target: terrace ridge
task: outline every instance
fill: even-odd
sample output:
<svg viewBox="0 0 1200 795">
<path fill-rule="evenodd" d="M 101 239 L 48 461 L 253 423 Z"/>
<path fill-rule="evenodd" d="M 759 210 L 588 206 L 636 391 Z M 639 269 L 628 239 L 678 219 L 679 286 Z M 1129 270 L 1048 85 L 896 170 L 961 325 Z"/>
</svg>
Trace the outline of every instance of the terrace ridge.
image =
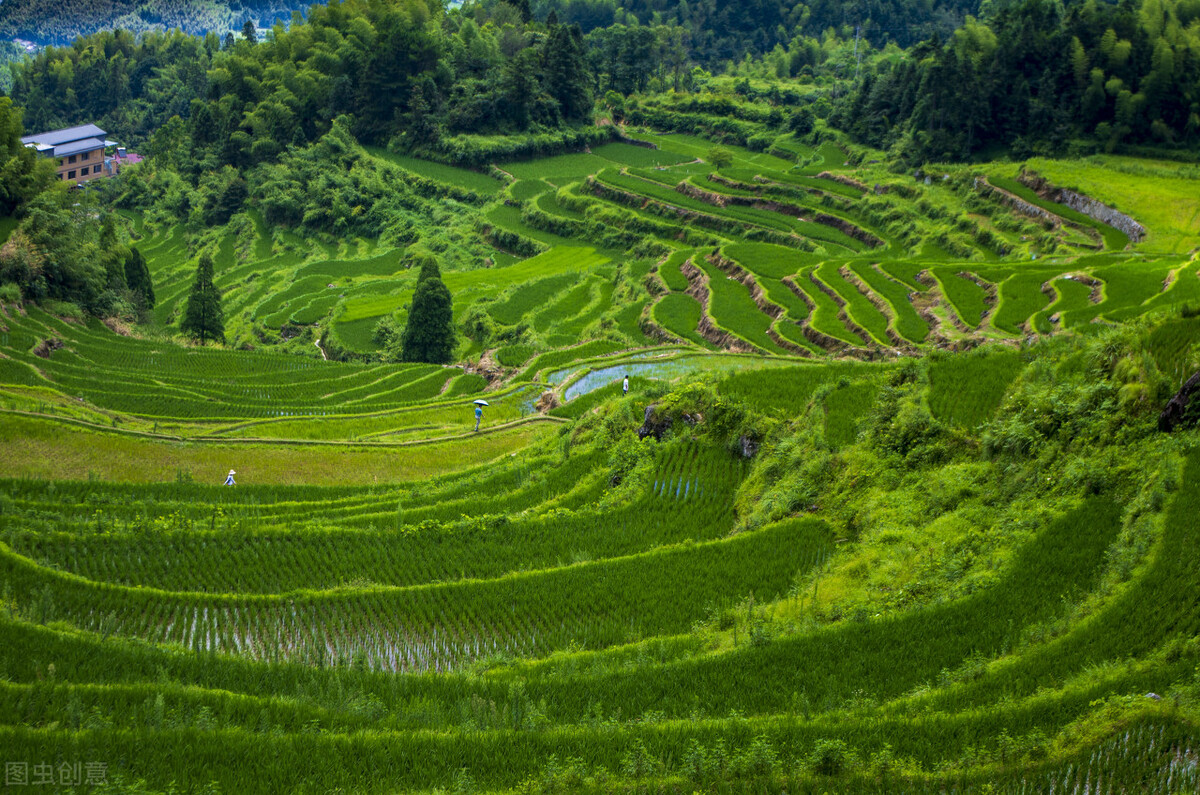
<svg viewBox="0 0 1200 795">
<path fill-rule="evenodd" d="M 652 339 L 656 339 L 667 344 L 687 344 L 686 341 L 672 334 L 653 319 L 653 310 L 666 295 L 670 295 L 672 291 L 668 290 L 656 296 L 654 300 L 644 306 L 639 316 L 639 326 L 644 334 Z"/>
<path fill-rule="evenodd" d="M 999 286 L 985 280 L 977 274 L 971 271 L 964 270 L 957 273 L 957 276 L 971 281 L 984 290 L 985 295 L 984 299 L 985 307 L 981 317 L 980 330 L 986 325 L 991 326 L 990 319 L 999 302 Z"/>
<path fill-rule="evenodd" d="M 736 262 L 724 256 L 718 252 L 707 256 L 707 261 L 747 287 L 754 302 L 761 312 L 773 319 L 772 323 L 765 332 L 772 341 L 788 352 L 805 357 L 811 357 L 813 352 L 783 337 L 775 328 L 777 324 L 790 321 L 784 317 L 785 311 L 783 307 L 769 299 L 755 277 Z"/>
<path fill-rule="evenodd" d="M 808 270 L 808 279 L 818 289 L 830 297 L 839 308 L 838 318 L 849 331 L 864 340 L 866 346 L 856 346 L 868 349 L 881 347 L 880 345 L 869 332 L 852 319 L 849 314 L 847 300 L 817 275 L 817 267 Z"/>
<path fill-rule="evenodd" d="M 792 276 L 783 276 L 780 281 L 807 305 L 809 312 L 808 317 L 800 323 L 804 337 L 817 346 L 831 353 L 847 353 L 861 350 L 846 341 L 827 334 L 813 327 L 811 323 L 812 316 L 817 308 L 811 297 L 797 284 Z"/>
<path fill-rule="evenodd" d="M 750 353 L 765 353 L 761 349 L 728 330 L 721 327 L 713 319 L 710 312 L 711 293 L 708 274 L 689 258 L 681 267 L 681 271 L 690 283 L 686 293 L 698 301 L 702 310 L 697 330 L 699 334 L 713 344 L 731 351 Z"/>
<path fill-rule="evenodd" d="M 946 332 L 946 322 L 960 334 L 969 334 L 962 322 L 951 308 L 946 306 L 947 302 L 944 296 L 938 297 L 936 279 L 925 269 L 914 275 L 914 280 L 926 287 L 925 292 L 910 292 L 910 297 L 914 308 L 920 317 L 930 325 L 930 340 L 933 344 L 941 346 L 952 346 L 956 344 L 954 336 Z M 889 275 L 876 263 L 871 266 L 884 275 Z M 945 313 L 945 319 L 933 309 L 939 306 Z"/>
<path fill-rule="evenodd" d="M 887 299 L 877 293 L 858 276 L 849 266 L 844 264 L 839 268 L 838 273 L 879 311 L 887 320 L 886 334 L 897 350 L 909 354 L 915 354 L 918 350 L 915 344 L 901 336 L 896 328 L 897 319 L 896 312 Z"/>
</svg>

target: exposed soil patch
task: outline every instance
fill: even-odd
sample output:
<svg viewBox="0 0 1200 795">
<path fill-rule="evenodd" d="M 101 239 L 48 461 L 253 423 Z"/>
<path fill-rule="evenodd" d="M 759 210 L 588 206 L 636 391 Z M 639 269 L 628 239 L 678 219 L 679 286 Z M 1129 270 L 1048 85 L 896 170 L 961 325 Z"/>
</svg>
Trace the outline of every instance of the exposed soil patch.
<svg viewBox="0 0 1200 795">
<path fill-rule="evenodd" d="M 33 354 L 44 359 L 50 359 L 53 352 L 61 349 L 64 345 L 61 339 L 53 337 L 41 341 L 33 350 Z"/>
</svg>

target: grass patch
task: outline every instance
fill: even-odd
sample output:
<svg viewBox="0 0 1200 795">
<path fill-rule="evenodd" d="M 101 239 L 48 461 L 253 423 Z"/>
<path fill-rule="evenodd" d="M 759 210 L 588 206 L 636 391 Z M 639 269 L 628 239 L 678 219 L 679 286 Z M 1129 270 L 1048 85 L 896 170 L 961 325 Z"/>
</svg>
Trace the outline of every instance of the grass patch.
<svg viewBox="0 0 1200 795">
<path fill-rule="evenodd" d="M 1094 156 L 1082 160 L 1070 161 L 1035 159 L 1028 161 L 1028 166 L 1057 185 L 1073 189 L 1130 215 L 1147 229 L 1147 237 L 1137 248 L 1151 252 L 1184 253 L 1200 245 L 1200 196 L 1195 179 L 1182 176 L 1179 171 L 1188 167 L 1180 164 L 1116 156 Z"/>
<path fill-rule="evenodd" d="M 697 264 L 709 275 L 710 300 L 708 308 L 713 320 L 723 328 L 769 352 L 787 355 L 787 351 L 783 349 L 766 334 L 773 320 L 758 308 L 745 285 L 729 277 L 721 270 L 704 261 Z"/>
<path fill-rule="evenodd" d="M 853 443 L 857 438 L 860 428 L 861 420 L 869 413 L 875 402 L 879 388 L 875 380 L 861 380 L 838 386 L 825 399 L 825 436 L 828 443 L 835 447 L 842 447 Z"/>
<path fill-rule="evenodd" d="M 611 161 L 593 154 L 581 153 L 571 153 L 530 161 L 519 161 L 502 164 L 498 167 L 521 180 L 548 180 L 560 185 L 562 181 L 577 181 L 612 166 Z"/>
<path fill-rule="evenodd" d="M 928 398 L 930 410 L 935 418 L 970 431 L 975 430 L 992 417 L 999 407 L 1010 384 L 1025 367 L 1026 361 L 1021 353 L 1005 346 L 991 345 L 967 354 L 939 356 L 931 362 L 928 372 L 930 384 Z"/>
<path fill-rule="evenodd" d="M 1042 291 L 1041 285 L 1054 274 L 1045 271 L 1031 270 L 1021 270 L 1003 280 L 999 287 L 999 303 L 992 322 L 997 329 L 1016 335 L 1024 334 L 1024 324 L 1036 313 L 1046 308 L 1051 302 L 1051 298 Z"/>
<path fill-rule="evenodd" d="M 413 173 L 431 180 L 466 189 L 487 196 L 497 195 L 505 186 L 503 182 L 486 174 L 458 167 L 393 153 L 379 147 L 368 146 L 363 148 L 372 156 L 398 166 Z"/>
<path fill-rule="evenodd" d="M 849 317 L 867 332 L 877 342 L 883 345 L 889 345 L 890 341 L 887 333 L 888 319 L 859 290 L 841 275 L 838 262 L 829 262 L 816 268 L 816 275 L 846 302 L 846 310 Z"/>
<path fill-rule="evenodd" d="M 865 346 L 866 342 L 849 330 L 839 317 L 842 308 L 827 293 L 816 286 L 808 277 L 813 268 L 805 268 L 794 277 L 793 281 L 812 303 L 814 308 L 809 318 L 809 324 L 814 330 L 857 347 Z"/>
<path fill-rule="evenodd" d="M 500 364 L 506 367 L 518 367 L 526 363 L 534 353 L 534 346 L 527 344 L 519 344 L 501 347 L 497 350 L 495 355 Z"/>
<path fill-rule="evenodd" d="M 1060 323 L 1063 315 L 1069 312 L 1085 311 L 1091 305 L 1090 296 L 1093 288 L 1086 283 L 1067 277 L 1053 279 L 1052 285 L 1054 289 L 1056 298 L 1051 305 L 1034 316 L 1032 324 L 1038 333 L 1047 334 L 1053 330 L 1053 324 L 1051 318 L 1058 315 Z"/>
<path fill-rule="evenodd" d="M 717 349 L 714 345 L 700 335 L 697 330 L 702 313 L 701 305 L 692 296 L 681 293 L 671 293 L 661 297 L 654 305 L 651 314 L 655 322 L 674 335 L 694 344 L 710 349 Z"/>
<path fill-rule="evenodd" d="M 565 273 L 523 284 L 511 294 L 506 301 L 490 305 L 488 312 L 496 321 L 506 325 L 515 325 L 528 314 L 543 306 L 558 296 L 579 279 L 575 273 Z"/>
<path fill-rule="evenodd" d="M 670 290 L 680 292 L 686 291 L 690 284 L 681 271 L 681 266 L 692 256 L 697 253 L 697 249 L 683 249 L 673 252 L 658 268 L 658 272 L 663 281 Z"/>
<path fill-rule="evenodd" d="M 489 461 L 506 455 L 554 432 L 553 426 L 537 423 L 460 440 L 422 445 L 407 450 L 370 448 L 212 444 L 181 445 L 88 431 L 47 420 L 8 417 L 0 426 L 0 477 L 52 480 L 97 480 L 160 484 L 181 477 L 218 486 L 231 466 L 239 471 L 239 482 L 252 484 L 344 485 L 410 481 L 459 470 L 464 460 Z M 463 433 L 470 431 L 468 412 L 464 412 Z"/>
<path fill-rule="evenodd" d="M 930 331 L 929 324 L 916 310 L 909 299 L 909 291 L 908 287 L 890 278 L 867 262 L 860 261 L 849 264 L 851 271 L 874 292 L 884 299 L 891 308 L 894 315 L 894 327 L 901 337 L 916 344 L 924 342 Z"/>
<path fill-rule="evenodd" d="M 987 308 L 986 301 L 986 294 L 983 288 L 971 280 L 959 275 L 956 268 L 932 268 L 930 272 L 938 283 L 944 296 L 962 321 L 970 328 L 978 328 L 982 322 L 983 315 Z"/>
<path fill-rule="evenodd" d="M 675 152 L 652 149 L 619 142 L 612 142 L 592 148 L 592 154 L 623 166 L 634 168 L 650 168 L 676 165 L 689 159 Z"/>
</svg>

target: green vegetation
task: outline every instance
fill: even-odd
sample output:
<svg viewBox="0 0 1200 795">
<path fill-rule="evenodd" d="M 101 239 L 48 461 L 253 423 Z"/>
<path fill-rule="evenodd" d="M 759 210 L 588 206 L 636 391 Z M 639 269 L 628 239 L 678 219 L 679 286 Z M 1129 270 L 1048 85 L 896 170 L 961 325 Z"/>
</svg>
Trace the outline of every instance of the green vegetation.
<svg viewBox="0 0 1200 795">
<path fill-rule="evenodd" d="M 881 60 L 877 69 L 869 70 L 851 97 L 839 106 L 830 120 L 862 142 L 881 148 L 897 145 L 912 164 L 963 158 L 992 146 L 1011 147 L 1018 157 L 1070 150 L 1074 154 L 1110 152 L 1120 146 L 1150 146 L 1181 152 L 1195 147 L 1197 128 L 1190 120 L 1196 112 L 1196 65 L 1184 53 L 1196 44 L 1196 31 L 1181 32 L 1197 15 L 1190 3 L 1142 3 L 1123 11 L 1108 5 L 1085 6 L 1066 14 L 1034 0 L 1028 0 L 984 20 L 970 20 L 943 43 L 934 41 L 922 63 Z M 1009 93 L 1014 81 L 1027 79 L 1030 60 L 1039 60 L 1038 77 L 1055 83 L 1014 99 Z M 1036 41 L 1027 31 L 1038 29 Z"/>
<path fill-rule="evenodd" d="M 279 21 L 286 22 L 294 11 L 305 9 L 302 4 L 285 0 L 250 0 L 244 3 L 212 3 L 200 5 L 172 0 L 155 0 L 151 3 L 140 4 L 121 0 L 99 3 L 71 0 L 50 11 L 40 4 L 21 0 L 6 3 L 0 15 L 0 34 L 32 40 L 39 43 L 68 43 L 77 37 L 108 28 L 121 27 L 135 34 L 156 30 L 178 28 L 188 33 L 203 35 L 210 31 L 223 35 L 227 32 L 249 30 L 254 36 L 256 27 L 269 28 Z"/>
<path fill-rule="evenodd" d="M 422 362 L 436 364 L 447 364 L 454 358 L 455 338 L 453 323 L 452 298 L 441 277 L 435 258 L 425 255 L 421 264 L 416 287 L 401 339 L 401 360 L 408 362 Z"/>
<path fill-rule="evenodd" d="M 758 349 L 772 353 L 786 353 L 766 333 L 772 321 L 756 304 L 746 286 L 729 277 L 714 265 L 704 262 L 700 265 L 708 277 L 709 295 L 708 312 L 716 323 L 722 328 L 740 336 Z"/>
<path fill-rule="evenodd" d="M 1194 205 L 1194 167 L 1177 163 L 1142 160 L 1128 157 L 1094 156 L 1082 161 L 1053 161 L 1037 157 L 1028 162 L 1029 167 L 1056 183 L 1094 197 L 1139 220 L 1148 230 L 1147 238 L 1142 247 L 1149 251 L 1168 253 L 1182 253 L 1194 246 L 1191 242 L 1200 231 L 1200 218 Z"/>
<path fill-rule="evenodd" d="M 1054 275 L 1040 269 L 1029 269 L 995 281 L 1000 281 L 998 307 L 992 322 L 996 328 L 1011 334 L 1021 334 L 1025 323 L 1038 311 L 1048 306 L 1052 299 L 1043 292 L 1042 285 L 1047 277 Z"/>
<path fill-rule="evenodd" d="M 689 285 L 687 278 L 681 273 L 680 266 L 692 256 L 695 251 L 686 249 L 674 252 L 662 263 L 658 267 L 658 273 L 667 287 L 672 291 L 683 292 L 687 290 Z"/>
<path fill-rule="evenodd" d="M 733 374 L 721 382 L 721 393 L 743 400 L 749 404 L 757 406 L 759 410 L 790 418 L 803 414 L 813 394 L 823 385 L 832 384 L 865 372 L 870 369 L 860 364 L 843 363 L 826 365 L 809 365 L 773 370 L 769 379 L 764 379 L 760 373 L 752 372 Z"/>
<path fill-rule="evenodd" d="M 662 297 L 653 305 L 652 318 L 668 332 L 701 347 L 711 348 L 716 347 L 697 332 L 703 311 L 698 301 L 689 295 L 678 293 L 672 293 Z"/>
<path fill-rule="evenodd" d="M 1064 313 L 1082 311 L 1091 304 L 1093 294 L 1096 288 L 1089 284 L 1068 276 L 1054 280 L 1050 283 L 1055 295 L 1053 303 L 1034 317 L 1032 324 L 1038 333 L 1052 333 L 1055 320 L 1060 322 Z"/>
<path fill-rule="evenodd" d="M 869 334 L 876 343 L 888 345 L 887 328 L 888 322 L 886 317 L 856 288 L 845 279 L 836 263 L 825 263 L 815 269 L 812 273 L 825 286 L 832 290 L 841 300 L 849 317 Z"/>
<path fill-rule="evenodd" d="M 893 5 L 858 21 L 821 4 L 523 0 L 346 0 L 263 31 L 244 4 L 238 37 L 104 31 L 13 66 L 12 97 L 0 102 L 0 670 L 0 741 L 11 761 L 102 761 L 109 790 L 125 792 L 1045 792 L 1197 792 L 1200 712 L 1195 505 L 1200 496 L 1196 401 L 1160 429 L 1159 411 L 1200 366 L 1200 200 L 1191 158 L 1196 9 L 1177 1 L 1100 7 Z M 35 127 L 94 122 L 147 157 L 114 177 L 72 190 L 18 141 Z M 1180 156 L 1180 162 L 1096 153 L 1101 148 Z M 149 1 L 136 9 L 142 23 L 174 7 Z M 233 13 L 220 5 L 195 11 L 197 20 Z"/>
<path fill-rule="evenodd" d="M 213 262 L 211 256 L 206 253 L 199 258 L 195 280 L 189 293 L 180 324 L 181 331 L 199 341 L 202 346 L 207 341 L 224 341 L 224 317 L 219 290 L 213 285 Z"/>
<path fill-rule="evenodd" d="M 1010 385 L 1026 364 L 1026 357 L 1016 350 L 990 347 L 971 354 L 938 358 L 929 368 L 929 408 L 934 418 L 973 432 L 993 417 Z"/>
<path fill-rule="evenodd" d="M 882 758 L 896 787 L 918 791 L 966 776 L 1020 790 L 1078 763 L 1114 781 L 1159 780 L 1159 756 L 1109 752 L 1110 743 L 1194 737 L 1194 581 L 1188 525 L 1200 458 L 1153 430 L 1154 411 L 1125 395 L 1131 376 L 1151 392 L 1197 336 L 1192 319 L 1171 319 L 1156 327 L 1103 330 L 1098 337 L 1056 337 L 1021 352 L 1003 346 L 892 363 L 834 362 L 765 369 L 710 370 L 667 384 L 668 367 L 626 355 L 592 364 L 601 386 L 553 411 L 565 421 L 470 433 L 468 393 L 486 383 L 476 374 L 400 413 L 331 418 L 371 438 L 323 446 L 271 440 L 260 423 L 254 444 L 230 444 L 246 421 L 156 420 L 56 397 L 54 386 L 0 385 L 4 453 L 0 553 L 6 747 L 33 756 L 48 744 L 88 742 L 114 779 L 164 789 L 172 779 L 252 793 L 317 779 L 331 786 L 409 787 L 466 780 L 480 791 L 504 791 L 530 777 L 571 776 L 617 784 L 834 782 L 845 791 L 869 791 Z M 13 358 L 51 328 L 65 341 L 43 364 L 109 350 L 131 379 L 184 378 L 236 363 L 295 394 L 355 396 L 354 382 L 387 377 L 387 366 L 313 362 L 303 369 L 282 367 L 296 357 L 206 349 L 185 354 L 187 370 L 130 355 L 155 344 L 63 323 L 35 310 L 7 331 L 2 352 Z M 260 783 L 238 760 L 278 738 L 310 737 L 307 753 Z M 359 763 L 403 746 L 422 760 L 414 771 L 351 764 L 347 742 Z M 595 345 L 531 363 L 538 371 L 609 352 Z M 198 733 L 217 756 L 200 763 L 171 749 Z M 636 440 L 646 406 L 671 427 L 659 439 Z M 488 417 L 502 424 L 512 393 L 488 392 Z M 464 438 L 437 440 L 441 400 Z M 696 751 L 739 755 L 721 768 L 687 761 Z M 281 429 L 323 428 L 323 418 L 278 418 Z M 155 738 L 154 749 L 126 755 L 130 734 Z M 241 486 L 214 485 L 235 461 Z M 620 397 L 620 373 L 634 372 L 630 397 Z M 194 441 L 185 448 L 163 437 L 163 427 Z M 1161 709 L 1142 694 L 1153 691 L 1172 704 Z M 54 692 L 42 691 L 53 662 Z M 15 414 L 42 401 L 36 417 Z"/>
<path fill-rule="evenodd" d="M 526 344 L 518 344 L 499 348 L 496 352 L 496 358 L 503 365 L 507 367 L 518 367 L 526 363 L 534 353 L 534 346 Z"/>
<path fill-rule="evenodd" d="M 1085 215 L 1066 206 L 1045 200 L 1039 196 L 1032 190 L 1016 180 L 1002 177 L 989 176 L 989 182 L 1032 204 L 1043 208 L 1072 223 L 1098 230 L 1102 236 L 1106 247 L 1111 250 L 1122 250 L 1129 244 L 1129 238 L 1125 234 L 1105 224 L 1100 223 Z"/>
<path fill-rule="evenodd" d="M 981 324 L 984 313 L 987 309 L 985 298 L 986 294 L 984 288 L 974 281 L 966 278 L 961 274 L 945 268 L 938 268 L 931 271 L 947 299 L 960 319 L 969 327 L 976 328 Z"/>
</svg>

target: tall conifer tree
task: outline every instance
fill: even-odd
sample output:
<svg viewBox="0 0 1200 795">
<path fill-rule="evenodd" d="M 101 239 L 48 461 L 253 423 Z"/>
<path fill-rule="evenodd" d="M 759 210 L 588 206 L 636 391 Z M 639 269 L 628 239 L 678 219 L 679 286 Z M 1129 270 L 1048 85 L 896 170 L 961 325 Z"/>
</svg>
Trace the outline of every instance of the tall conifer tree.
<svg viewBox="0 0 1200 795">
<path fill-rule="evenodd" d="M 452 360 L 455 348 L 455 338 L 452 313 L 452 298 L 441 277 L 435 258 L 428 256 L 421 259 L 421 269 L 406 325 L 401 339 L 402 351 L 401 357 L 404 361 L 444 364 Z"/>
<path fill-rule="evenodd" d="M 129 290 L 142 298 L 146 308 L 153 308 L 156 302 L 152 281 L 146 262 L 138 249 L 132 248 L 129 255 L 125 260 L 124 269 L 126 284 Z"/>
<path fill-rule="evenodd" d="M 224 327 L 220 293 L 213 283 L 213 262 L 210 254 L 204 253 L 199 260 L 196 278 L 188 298 L 180 330 L 198 340 L 203 344 L 208 340 L 217 340 L 224 341 Z"/>
</svg>

